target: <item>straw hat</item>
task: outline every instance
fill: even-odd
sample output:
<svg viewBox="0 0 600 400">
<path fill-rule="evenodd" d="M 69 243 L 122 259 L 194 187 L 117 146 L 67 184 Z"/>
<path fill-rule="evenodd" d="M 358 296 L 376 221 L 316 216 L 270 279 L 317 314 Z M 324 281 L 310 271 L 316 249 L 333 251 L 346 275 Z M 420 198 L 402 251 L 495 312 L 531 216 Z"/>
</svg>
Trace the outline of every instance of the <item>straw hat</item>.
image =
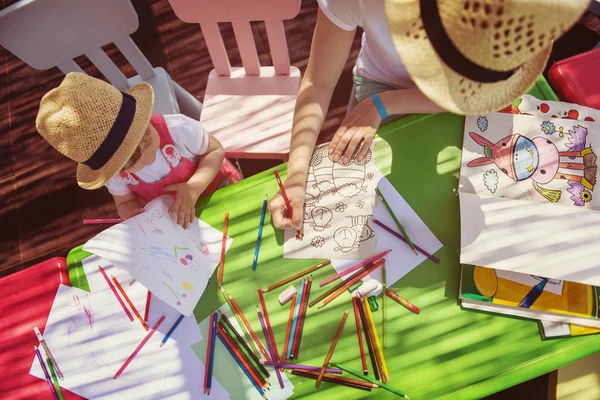
<svg viewBox="0 0 600 400">
<path fill-rule="evenodd" d="M 413 80 L 422 92 L 441 107 L 458 114 L 479 114 L 498 110 L 509 104 L 528 90 L 542 73 L 550 54 L 553 42 L 574 24 L 588 7 L 590 0 L 386 0 L 385 9 L 389 29 L 396 49 Z"/>
<path fill-rule="evenodd" d="M 67 157 L 79 163 L 77 167 L 77 182 L 84 189 L 95 189 L 100 187 L 122 170 L 139 144 L 148 126 L 153 108 L 154 94 L 152 87 L 146 83 L 135 85 L 125 92 L 121 92 L 110 84 L 82 73 L 74 72 L 66 75 L 59 87 L 48 92 L 42 99 L 36 121 L 37 130 L 53 147 Z"/>
</svg>

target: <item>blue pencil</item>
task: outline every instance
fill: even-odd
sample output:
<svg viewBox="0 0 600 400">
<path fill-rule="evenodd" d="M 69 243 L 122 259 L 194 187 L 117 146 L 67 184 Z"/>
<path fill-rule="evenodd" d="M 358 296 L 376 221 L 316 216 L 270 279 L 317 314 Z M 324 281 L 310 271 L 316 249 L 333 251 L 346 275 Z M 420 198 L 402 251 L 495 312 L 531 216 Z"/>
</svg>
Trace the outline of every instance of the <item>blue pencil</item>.
<svg viewBox="0 0 600 400">
<path fill-rule="evenodd" d="M 180 323 L 184 317 L 183 313 L 176 321 L 172 327 L 170 329 L 162 340 L 160 346 L 161 348 L 166 343 L 172 334 Z"/>
<path fill-rule="evenodd" d="M 266 194 L 264 199 L 262 209 L 259 228 L 258 233 L 254 255 L 252 267 L 252 271 L 256 270 L 258 258 L 259 250 L 260 247 L 263 228 L 266 212 L 267 207 L 268 197 Z"/>
<path fill-rule="evenodd" d="M 296 307 L 294 313 L 293 321 L 289 339 L 288 348 L 288 352 L 286 356 L 287 359 L 291 359 L 291 355 L 293 340 L 295 335 L 296 327 L 299 314 L 300 306 L 302 302 L 302 297 L 303 289 L 306 282 L 303 280 L 298 291 L 298 295 L 296 303 Z"/>
<path fill-rule="evenodd" d="M 217 312 L 213 313 L 214 322 L 210 332 L 211 338 L 211 344 L 209 364 L 208 368 L 209 368 L 208 375 L 207 390 L 208 395 L 210 392 L 212 381 L 212 374 L 214 362 L 215 344 L 218 318 L 219 316 Z"/>
<path fill-rule="evenodd" d="M 257 390 L 262 397 L 266 399 L 265 393 L 256 382 L 252 378 L 250 374 L 237 357 L 233 351 L 228 345 L 225 340 L 221 335 L 220 332 L 217 332 L 217 336 L 222 343 L 241 369 Z"/>
<path fill-rule="evenodd" d="M 543 278 L 540 283 L 534 286 L 525 297 L 519 304 L 518 307 L 525 308 L 530 308 L 542 293 L 548 281 L 548 278 Z"/>
</svg>

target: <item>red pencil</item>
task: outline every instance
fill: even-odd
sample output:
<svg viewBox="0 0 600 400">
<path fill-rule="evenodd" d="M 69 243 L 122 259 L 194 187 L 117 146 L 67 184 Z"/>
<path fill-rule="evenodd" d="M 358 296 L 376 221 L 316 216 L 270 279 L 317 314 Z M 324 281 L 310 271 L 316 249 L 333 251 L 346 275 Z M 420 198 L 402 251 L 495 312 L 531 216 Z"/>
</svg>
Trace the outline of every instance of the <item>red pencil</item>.
<svg viewBox="0 0 600 400">
<path fill-rule="evenodd" d="M 225 214 L 224 220 L 224 224 L 222 242 L 222 248 L 219 267 L 218 280 L 218 287 L 221 287 L 223 278 L 224 265 L 226 249 L 227 237 L 228 222 L 229 218 L 229 214 L 227 211 Z"/>
<path fill-rule="evenodd" d="M 129 319 L 133 322 L 133 317 L 121 298 L 118 294 L 115 288 L 104 270 L 101 266 L 98 266 L 100 271 L 105 279 L 110 288 L 125 312 Z"/>
<path fill-rule="evenodd" d="M 112 379 L 116 379 L 126 368 L 133 359 L 139 352 L 143 347 L 149 340 L 156 330 L 164 320 L 165 316 L 163 315 L 150 330 L 142 341 L 117 372 Z"/>
<path fill-rule="evenodd" d="M 147 297 L 146 302 L 144 316 L 144 321 L 146 321 L 147 323 L 149 311 L 151 299 L 151 293 L 149 290 L 147 293 Z"/>
<path fill-rule="evenodd" d="M 282 363 L 285 363 L 287 354 L 288 353 L 289 337 L 290 337 L 292 324 L 295 305 L 297 299 L 297 295 L 295 293 L 291 301 L 290 310 L 286 332 L 284 344 L 284 350 L 282 356 Z"/>
<path fill-rule="evenodd" d="M 263 295 L 262 290 L 258 288 L 258 293 L 264 318 L 266 323 L 268 332 L 269 334 L 270 340 L 273 347 L 273 351 L 276 358 L 275 361 L 279 362 L 280 360 L 278 352 L 271 325 Z"/>
<path fill-rule="evenodd" d="M 368 369 L 364 349 L 361 331 L 360 324 L 360 318 L 357 303 L 356 297 L 353 297 L 352 300 L 354 313 L 355 315 L 355 320 L 360 351 L 362 364 L 363 368 L 363 372 L 366 376 L 368 373 Z"/>
<path fill-rule="evenodd" d="M 277 170 L 274 170 L 274 174 L 276 178 L 276 180 L 279 186 L 281 195 L 284 199 L 289 214 L 289 218 L 292 219 L 293 214 L 293 210 L 290 202 L 282 182 L 279 174 Z M 297 229 L 296 231 L 297 235 L 297 239 L 302 239 L 303 235 L 301 231 Z"/>
<path fill-rule="evenodd" d="M 299 352 L 301 340 L 302 336 L 303 328 L 306 318 L 306 314 L 308 306 L 308 300 L 312 283 L 312 275 L 309 275 L 308 281 L 305 285 L 302 297 L 303 304 L 301 306 L 299 319 L 297 324 L 298 326 L 297 331 L 294 338 L 295 344 L 292 349 L 292 353 L 296 359 L 299 357 Z"/>
<path fill-rule="evenodd" d="M 127 295 L 125 291 L 118 281 L 115 277 L 111 275 L 111 277 L 115 285 L 129 306 L 142 325 L 145 330 L 148 330 L 149 328 L 145 321 L 139 313 L 132 302 Z"/>
</svg>

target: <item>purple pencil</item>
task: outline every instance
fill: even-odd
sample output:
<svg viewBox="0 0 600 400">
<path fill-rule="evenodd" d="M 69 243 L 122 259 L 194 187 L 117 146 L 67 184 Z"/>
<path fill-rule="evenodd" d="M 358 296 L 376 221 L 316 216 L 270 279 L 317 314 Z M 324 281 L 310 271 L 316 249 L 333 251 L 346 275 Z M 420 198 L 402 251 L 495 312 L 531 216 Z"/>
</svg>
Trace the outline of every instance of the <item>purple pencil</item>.
<svg viewBox="0 0 600 400">
<path fill-rule="evenodd" d="M 269 336 L 264 320 L 262 313 L 259 308 L 260 307 L 256 306 L 259 319 L 263 332 L 263 334 L 267 343 L 269 352 L 271 357 L 271 359 L 275 360 L 275 354 L 271 341 L 269 340 Z M 275 368 L 275 371 L 281 388 L 283 389 L 284 385 L 279 368 Z"/>
<path fill-rule="evenodd" d="M 38 348 L 38 347 L 34 345 L 34 349 L 41 366 L 41 367 L 46 379 L 55 400 L 59 400 L 57 393 L 51 378 L 44 361 Z"/>
<path fill-rule="evenodd" d="M 281 363 L 269 361 L 265 361 L 262 365 L 269 366 L 280 368 L 295 369 L 311 371 L 320 371 L 321 367 L 296 364 L 285 363 Z M 327 368 L 325 373 L 342 374 L 343 372 L 341 369 L 333 368 Z"/>
<path fill-rule="evenodd" d="M 374 218 L 373 217 L 372 221 L 391 234 L 395 236 L 406 243 L 408 243 L 406 239 L 402 235 L 378 220 Z M 416 245 L 415 244 L 415 248 L 424 255 L 436 263 L 440 264 L 440 260 L 426 251 L 420 247 Z"/>
</svg>

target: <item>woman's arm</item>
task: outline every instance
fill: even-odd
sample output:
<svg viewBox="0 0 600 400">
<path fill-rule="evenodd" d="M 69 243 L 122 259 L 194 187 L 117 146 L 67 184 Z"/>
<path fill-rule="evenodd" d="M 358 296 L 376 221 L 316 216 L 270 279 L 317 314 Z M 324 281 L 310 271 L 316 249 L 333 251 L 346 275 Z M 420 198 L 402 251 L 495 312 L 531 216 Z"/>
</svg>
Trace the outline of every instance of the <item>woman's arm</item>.
<svg viewBox="0 0 600 400">
<path fill-rule="evenodd" d="M 348 57 L 356 31 L 347 31 L 343 30 L 330 21 L 319 8 L 316 26 L 313 36 L 310 54 L 306 71 L 298 93 L 294 115 L 288 167 L 288 174 L 285 187 L 293 209 L 293 220 L 289 218 L 289 214 L 285 210 L 285 203 L 279 194 L 270 202 L 270 209 L 275 227 L 282 229 L 299 229 L 303 218 L 303 208 L 305 192 L 305 183 L 309 161 L 329 107 L 331 97 Z"/>
</svg>

